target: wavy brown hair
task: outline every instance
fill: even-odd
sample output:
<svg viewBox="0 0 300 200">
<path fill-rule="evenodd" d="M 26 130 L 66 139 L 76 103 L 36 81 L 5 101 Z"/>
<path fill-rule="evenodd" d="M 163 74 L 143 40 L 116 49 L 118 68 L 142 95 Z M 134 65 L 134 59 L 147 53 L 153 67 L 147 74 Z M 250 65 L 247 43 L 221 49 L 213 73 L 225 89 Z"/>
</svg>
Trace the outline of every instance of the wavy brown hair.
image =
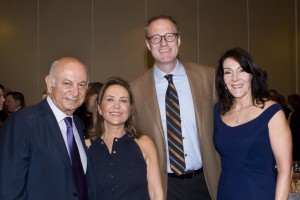
<svg viewBox="0 0 300 200">
<path fill-rule="evenodd" d="M 127 134 L 134 138 L 138 138 L 139 136 L 134 126 L 134 117 L 136 109 L 135 108 L 134 98 L 131 90 L 130 86 L 127 81 L 119 77 L 112 77 L 107 80 L 107 81 L 103 86 L 97 98 L 98 105 L 100 105 L 103 100 L 104 95 L 107 90 L 110 86 L 117 85 L 124 87 L 127 91 L 129 95 L 129 97 L 131 112 L 129 116 L 124 125 L 124 128 Z M 92 140 L 96 140 L 96 139 L 101 137 L 105 130 L 104 121 L 104 120 L 103 116 L 99 114 L 99 112 L 98 111 L 96 123 L 95 121 L 93 128 L 90 131 L 90 137 Z"/>
</svg>

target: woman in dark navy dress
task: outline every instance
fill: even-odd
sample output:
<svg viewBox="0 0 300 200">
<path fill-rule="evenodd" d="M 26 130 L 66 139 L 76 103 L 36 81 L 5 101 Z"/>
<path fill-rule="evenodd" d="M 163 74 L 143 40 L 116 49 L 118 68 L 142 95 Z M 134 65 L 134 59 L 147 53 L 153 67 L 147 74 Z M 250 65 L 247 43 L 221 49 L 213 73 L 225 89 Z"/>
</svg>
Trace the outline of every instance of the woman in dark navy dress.
<svg viewBox="0 0 300 200">
<path fill-rule="evenodd" d="M 264 73 L 253 60 L 249 53 L 240 48 L 235 48 L 226 52 L 220 59 L 216 77 L 216 88 L 219 100 L 214 109 L 214 144 L 221 157 L 221 164 L 222 169 L 218 187 L 217 200 L 287 200 L 288 196 L 291 178 L 291 165 L 292 161 L 291 150 L 291 133 L 282 108 L 278 103 L 271 101 L 269 97 L 266 78 Z"/>
<path fill-rule="evenodd" d="M 97 199 L 102 200 L 163 200 L 162 185 L 156 149 L 154 144 L 149 136 L 137 134 L 133 125 L 133 116 L 135 109 L 133 98 L 130 87 L 127 82 L 119 78 L 111 77 L 104 85 L 100 93 L 98 101 L 98 110 L 99 112 L 96 124 L 92 130 L 90 136 L 91 138 L 88 150 L 90 156 L 96 173 L 97 187 Z"/>
</svg>

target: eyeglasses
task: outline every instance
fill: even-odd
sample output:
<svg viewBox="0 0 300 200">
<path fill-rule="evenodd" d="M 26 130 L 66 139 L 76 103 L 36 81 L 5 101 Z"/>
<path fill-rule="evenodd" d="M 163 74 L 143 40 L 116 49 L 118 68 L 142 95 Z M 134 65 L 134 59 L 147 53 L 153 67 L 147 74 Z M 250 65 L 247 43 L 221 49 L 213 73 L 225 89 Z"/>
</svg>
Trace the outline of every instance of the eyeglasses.
<svg viewBox="0 0 300 200">
<path fill-rule="evenodd" d="M 156 35 L 149 37 L 145 38 L 148 40 L 153 44 L 159 44 L 162 40 L 162 38 L 166 39 L 164 40 L 168 42 L 172 42 L 181 34 L 179 33 L 166 33 L 166 34 L 162 36 L 158 35 Z"/>
</svg>

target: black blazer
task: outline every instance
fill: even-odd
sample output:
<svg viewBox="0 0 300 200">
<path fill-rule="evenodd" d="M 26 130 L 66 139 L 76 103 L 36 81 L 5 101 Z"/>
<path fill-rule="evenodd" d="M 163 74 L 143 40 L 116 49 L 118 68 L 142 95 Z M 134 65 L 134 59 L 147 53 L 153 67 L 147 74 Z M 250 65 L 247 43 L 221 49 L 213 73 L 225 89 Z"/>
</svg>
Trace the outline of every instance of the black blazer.
<svg viewBox="0 0 300 200">
<path fill-rule="evenodd" d="M 72 169 L 66 146 L 63 139 L 59 126 L 53 113 L 46 99 L 35 105 L 18 111 L 10 115 L 1 129 L 0 138 L 0 200 L 11 200 L 15 199 L 26 200 L 69 200 L 78 199 L 75 183 L 74 184 Z M 94 173 L 87 152 L 87 172 L 86 172 L 89 196 L 90 200 L 96 200 Z M 84 143 L 82 128 L 79 119 L 74 116 L 74 122 L 81 137 L 82 142 Z M 84 146 L 86 152 L 86 146 Z"/>
<path fill-rule="evenodd" d="M 300 160 L 300 109 L 293 112 L 292 113 L 290 117 L 290 126 L 292 135 L 293 147 L 293 160 L 296 161 Z"/>
</svg>

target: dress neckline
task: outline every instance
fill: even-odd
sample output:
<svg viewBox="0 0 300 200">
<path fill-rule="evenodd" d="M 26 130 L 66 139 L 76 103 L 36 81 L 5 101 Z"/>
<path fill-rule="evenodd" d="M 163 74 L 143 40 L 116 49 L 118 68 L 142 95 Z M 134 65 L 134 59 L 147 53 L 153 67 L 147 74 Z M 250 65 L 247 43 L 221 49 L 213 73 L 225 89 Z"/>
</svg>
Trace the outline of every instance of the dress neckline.
<svg viewBox="0 0 300 200">
<path fill-rule="evenodd" d="M 260 114 L 256 117 L 244 123 L 233 126 L 231 126 L 226 123 L 222 120 L 221 115 L 219 115 L 219 116 L 221 123 L 230 128 L 236 128 L 247 125 L 255 121 L 263 116 L 265 112 L 271 108 L 272 107 L 276 105 L 278 103 L 275 103 L 271 105 L 267 108 Z"/>
</svg>

